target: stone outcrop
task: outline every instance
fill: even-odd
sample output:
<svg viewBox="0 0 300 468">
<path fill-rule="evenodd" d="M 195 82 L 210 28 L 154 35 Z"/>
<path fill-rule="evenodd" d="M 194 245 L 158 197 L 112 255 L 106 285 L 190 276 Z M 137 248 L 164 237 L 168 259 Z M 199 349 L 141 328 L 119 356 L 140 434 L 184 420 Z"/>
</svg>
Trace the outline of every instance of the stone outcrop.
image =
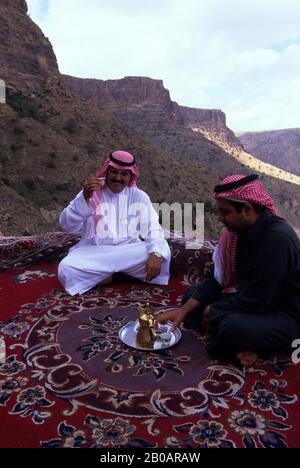
<svg viewBox="0 0 300 468">
<path fill-rule="evenodd" d="M 48 76 L 59 73 L 56 57 L 49 41 L 43 34 L 39 27 L 33 23 L 27 13 L 27 5 L 25 0 L 0 0 L 0 78 L 5 81 L 6 85 L 11 88 L 19 90 L 29 94 L 39 88 L 41 84 Z"/>
<path fill-rule="evenodd" d="M 64 81 L 73 91 L 77 95 L 84 100 L 91 101 L 98 106 L 106 108 L 112 111 L 115 116 L 132 128 L 141 132 L 151 132 L 169 124 L 177 124 L 176 107 L 170 98 L 169 91 L 165 89 L 161 80 L 155 80 L 144 77 L 126 77 L 120 80 L 109 80 L 105 81 L 92 79 L 82 79 L 69 76 L 63 75 Z"/>
<path fill-rule="evenodd" d="M 242 144 L 232 131 L 226 126 L 226 114 L 220 110 L 201 109 L 179 106 L 180 111 L 182 118 L 182 122 L 184 126 L 191 128 L 195 131 L 198 130 L 204 134 L 207 132 L 215 136 L 216 141 L 221 141 L 235 148 L 243 148 Z"/>
<path fill-rule="evenodd" d="M 4 6 L 3 7 L 9 8 L 10 12 L 13 11 L 18 12 L 22 12 L 20 13 L 25 14 L 29 11 L 28 10 L 27 4 L 25 0 L 2 0 L 0 4 Z"/>
</svg>

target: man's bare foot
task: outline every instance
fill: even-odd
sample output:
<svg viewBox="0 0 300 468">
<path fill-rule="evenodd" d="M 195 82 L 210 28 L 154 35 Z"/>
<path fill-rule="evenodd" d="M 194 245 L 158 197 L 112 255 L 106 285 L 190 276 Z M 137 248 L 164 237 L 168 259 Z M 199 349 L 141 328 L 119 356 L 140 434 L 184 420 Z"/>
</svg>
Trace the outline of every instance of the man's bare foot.
<svg viewBox="0 0 300 468">
<path fill-rule="evenodd" d="M 250 351 L 245 351 L 243 352 L 238 352 L 236 356 L 240 362 L 243 366 L 249 366 L 255 363 L 258 358 L 258 356 L 256 352 Z"/>
</svg>

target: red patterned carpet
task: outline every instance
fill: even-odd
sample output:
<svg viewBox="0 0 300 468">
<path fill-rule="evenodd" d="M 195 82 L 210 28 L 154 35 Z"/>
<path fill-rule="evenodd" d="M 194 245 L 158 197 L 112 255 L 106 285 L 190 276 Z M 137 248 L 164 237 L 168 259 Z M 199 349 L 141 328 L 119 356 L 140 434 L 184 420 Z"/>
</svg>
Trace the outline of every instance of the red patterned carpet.
<svg viewBox="0 0 300 468">
<path fill-rule="evenodd" d="M 6 341 L 6 362 L 0 365 L 0 393 L 1 447 L 96 447 L 100 448 L 123 447 L 299 447 L 298 427 L 300 418 L 300 407 L 298 399 L 300 384 L 299 368 L 288 359 L 276 358 L 255 365 L 247 370 L 210 361 L 206 353 L 205 342 L 206 338 L 188 330 L 182 330 L 182 340 L 174 347 L 162 352 L 143 352 L 128 348 L 118 338 L 118 331 L 123 324 L 137 317 L 137 307 L 149 301 L 153 307 L 166 308 L 178 305 L 186 285 L 199 280 L 210 260 L 209 245 L 200 251 L 184 252 L 182 245 L 173 242 L 172 279 L 168 287 L 151 287 L 138 283 L 127 283 L 106 287 L 98 287 L 82 296 L 71 297 L 64 293 L 56 277 L 57 260 L 47 261 L 43 259 L 60 256 L 75 238 L 61 234 L 40 239 L 6 240 L 0 238 L 0 255 L 2 270 L 0 277 L 1 309 L 0 334 Z M 44 262 L 33 264 L 39 258 Z"/>
</svg>

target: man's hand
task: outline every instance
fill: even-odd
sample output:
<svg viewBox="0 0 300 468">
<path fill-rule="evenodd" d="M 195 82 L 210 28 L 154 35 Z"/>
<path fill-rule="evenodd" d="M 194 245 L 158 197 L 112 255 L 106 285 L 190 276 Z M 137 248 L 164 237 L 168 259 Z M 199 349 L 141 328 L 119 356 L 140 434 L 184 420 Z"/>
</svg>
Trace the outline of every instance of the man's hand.
<svg viewBox="0 0 300 468">
<path fill-rule="evenodd" d="M 187 315 L 201 305 L 197 300 L 191 298 L 186 302 L 179 308 L 157 314 L 155 318 L 156 323 L 165 323 L 169 320 L 173 322 L 173 333 Z"/>
<path fill-rule="evenodd" d="M 146 273 L 146 281 L 150 281 L 155 278 L 160 274 L 161 270 L 161 268 L 162 258 L 159 258 L 152 254 L 150 254 L 145 267 Z"/>
<path fill-rule="evenodd" d="M 83 189 L 83 194 L 86 201 L 88 203 L 93 194 L 93 192 L 99 189 L 101 185 L 101 182 L 99 178 L 93 177 L 84 182 Z"/>
<path fill-rule="evenodd" d="M 165 312 L 161 312 L 155 316 L 155 322 L 159 324 L 161 323 L 163 324 L 169 321 L 173 322 L 173 332 L 174 332 L 184 319 L 188 312 L 184 308 L 180 308 L 171 310 Z"/>
</svg>

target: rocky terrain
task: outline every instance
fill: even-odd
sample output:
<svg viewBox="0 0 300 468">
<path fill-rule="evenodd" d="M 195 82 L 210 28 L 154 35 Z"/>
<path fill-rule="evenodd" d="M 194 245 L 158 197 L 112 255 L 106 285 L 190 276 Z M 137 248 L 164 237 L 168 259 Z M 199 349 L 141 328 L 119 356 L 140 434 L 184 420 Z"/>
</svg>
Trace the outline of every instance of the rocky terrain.
<svg viewBox="0 0 300 468">
<path fill-rule="evenodd" d="M 300 128 L 290 129 L 262 132 L 251 132 L 239 133 L 238 136 L 244 145 L 247 151 L 263 161 L 271 164 L 300 176 Z"/>
<path fill-rule="evenodd" d="M 179 201 L 183 202 L 202 201 L 209 202 L 208 207 L 212 207 L 207 194 L 209 185 L 216 183 L 216 178 L 204 171 L 198 176 L 197 169 L 186 163 L 182 164 L 174 157 L 160 150 L 114 118 L 111 114 L 89 104 L 76 99 L 58 78 L 52 76 L 44 84 L 34 98 L 25 97 L 18 92 L 8 91 L 7 105 L 0 105 L 0 133 L 1 137 L 0 156 L 0 195 L 6 202 L 0 206 L 1 230 L 2 234 L 29 234 L 51 229 L 58 229 L 57 220 L 59 212 L 74 196 L 79 190 L 85 178 L 95 174 L 96 169 L 108 154 L 115 148 L 122 148 L 133 152 L 138 159 L 142 174 L 140 186 L 147 191 L 155 202 L 168 202 Z M 211 229 L 208 223 L 208 233 Z"/>
<path fill-rule="evenodd" d="M 197 109 L 180 106 L 171 100 L 169 91 L 165 89 L 161 80 L 155 80 L 144 77 L 127 77 L 117 80 L 107 80 L 83 79 L 67 76 L 63 76 L 65 82 L 74 92 L 85 101 L 92 102 L 98 106 L 112 111 L 115 116 L 136 131 L 147 137 L 154 144 L 162 149 L 177 155 L 181 159 L 187 160 L 208 169 L 213 168 L 215 172 L 221 176 L 226 173 L 240 171 L 242 164 L 254 171 L 300 185 L 300 177 L 266 163 L 256 158 L 245 150 L 241 142 L 227 126 L 225 114 L 220 110 Z"/>
<path fill-rule="evenodd" d="M 115 116 L 132 128 L 148 138 L 159 147 L 175 154 L 179 157 L 207 167 L 213 166 L 217 173 L 224 174 L 224 169 L 233 172 L 240 169 L 241 163 L 258 172 L 288 181 L 292 181 L 300 185 L 300 177 L 264 163 L 245 151 L 243 144 L 227 126 L 225 114 L 220 110 L 198 109 L 181 106 L 172 101 L 168 90 L 164 88 L 162 81 L 143 77 L 127 77 L 117 80 L 108 80 L 82 79 L 63 75 L 64 81 L 74 92 L 85 101 L 88 101 L 112 111 Z M 224 168 L 224 155 L 227 162 Z"/>
<path fill-rule="evenodd" d="M 199 175 L 204 170 L 212 172 L 219 178 L 234 172 L 242 173 L 257 172 L 261 174 L 261 179 L 276 200 L 280 210 L 297 227 L 299 223 L 298 219 L 300 206 L 299 193 L 300 177 L 263 162 L 247 152 L 242 143 L 226 125 L 226 115 L 220 110 L 195 109 L 181 106 L 171 100 L 169 91 L 164 88 L 162 81 L 143 77 L 128 77 L 118 80 L 101 80 L 76 78 L 63 75 L 64 82 L 80 97 L 86 102 L 90 102 L 100 107 L 112 111 L 115 116 L 147 138 L 156 146 L 176 156 L 181 160 L 190 162 L 198 167 Z"/>
<path fill-rule="evenodd" d="M 0 194 L 2 202 L 0 206 L 0 232 L 4 235 L 26 235 L 59 228 L 57 220 L 59 212 L 76 195 L 86 177 L 94 175 L 96 170 L 110 152 L 115 149 L 123 149 L 134 152 L 140 165 L 142 175 L 140 183 L 141 188 L 147 191 L 154 202 L 172 201 L 189 202 L 207 202 L 207 210 L 212 213 L 212 200 L 208 193 L 208 187 L 213 185 L 217 179 L 214 174 L 203 171 L 198 175 L 197 169 L 188 164 L 183 164 L 172 155 L 161 150 L 116 118 L 108 110 L 83 101 L 73 95 L 61 79 L 51 45 L 26 13 L 25 2 L 0 0 L 0 31 L 15 38 L 23 35 L 23 40 L 15 40 L 13 50 L 8 54 L 8 43 L 0 43 L 0 57 L 7 55 L 5 67 L 1 61 L 0 76 L 5 79 L 7 86 L 6 104 L 0 104 Z M 45 63 L 51 63 L 51 67 L 43 69 L 42 74 L 32 51 L 32 36 L 36 44 L 36 50 L 40 50 L 39 43 L 48 44 L 48 49 L 43 49 Z M 208 235 L 215 232 L 215 222 L 209 218 L 206 226 Z M 24 62 L 28 65 L 24 74 Z"/>
<path fill-rule="evenodd" d="M 140 187 L 148 192 L 154 202 L 204 202 L 206 215 L 206 235 L 215 238 L 218 234 L 220 227 L 216 221 L 211 190 L 220 177 L 234 171 L 248 174 L 251 170 L 232 157 L 218 144 L 208 139 L 194 128 L 204 128 L 225 144 L 238 151 L 242 150 L 241 143 L 226 126 L 225 115 L 220 111 L 192 109 L 179 106 L 171 100 L 161 81 L 144 78 L 130 78 L 118 85 L 119 80 L 114 80 L 114 90 L 105 82 L 102 101 L 78 95 L 65 76 L 60 75 L 52 47 L 41 31 L 28 16 L 26 4 L 23 0 L 0 0 L 0 78 L 5 80 L 7 85 L 6 104 L 0 104 L 0 230 L 3 235 L 28 235 L 58 229 L 58 213 L 77 193 L 86 177 L 93 175 L 106 156 L 114 149 L 122 149 L 134 152 L 141 168 Z M 263 180 L 275 198 L 281 210 L 296 227 L 300 227 L 299 187 L 262 175 Z M 135 93 L 130 92 L 129 88 L 135 88 Z"/>
<path fill-rule="evenodd" d="M 55 54 L 49 41 L 43 34 L 39 27 L 34 23 L 30 19 L 27 15 L 27 5 L 25 0 L 0 0 L 0 7 L 0 72 L 1 78 L 5 81 L 6 85 L 18 90 L 27 92 L 31 92 L 38 89 L 45 79 L 51 75 L 59 73 Z"/>
<path fill-rule="evenodd" d="M 169 91 L 164 88 L 162 81 L 144 77 L 128 77 L 118 80 L 101 80 L 81 79 L 63 75 L 64 82 L 80 97 L 84 100 L 111 111 L 117 118 L 142 135 L 147 137 L 150 141 L 162 149 L 176 155 L 180 158 L 191 162 L 205 164 L 208 169 L 213 165 L 216 173 L 224 175 L 224 158 L 226 158 L 226 170 L 230 172 L 240 169 L 240 165 L 226 155 L 222 148 L 203 136 L 199 129 L 209 129 L 212 133 L 217 135 L 226 143 L 237 148 L 242 148 L 242 145 L 231 130 L 227 128 L 225 114 L 219 110 L 208 110 L 194 109 L 180 106 L 171 100 Z"/>
</svg>

